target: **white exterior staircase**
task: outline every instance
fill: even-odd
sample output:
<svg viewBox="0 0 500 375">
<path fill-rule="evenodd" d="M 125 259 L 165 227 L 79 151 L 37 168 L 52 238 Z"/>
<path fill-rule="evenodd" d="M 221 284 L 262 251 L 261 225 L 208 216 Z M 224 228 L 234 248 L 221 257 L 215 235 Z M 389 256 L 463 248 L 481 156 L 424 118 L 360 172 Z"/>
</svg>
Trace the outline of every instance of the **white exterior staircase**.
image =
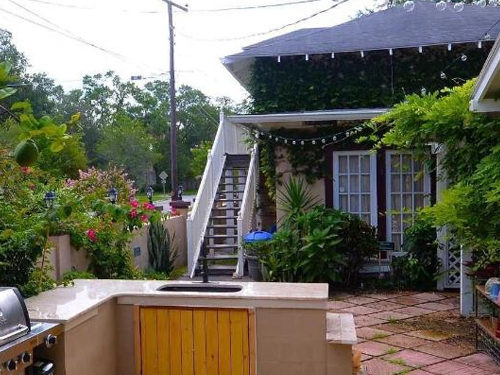
<svg viewBox="0 0 500 375">
<path fill-rule="evenodd" d="M 217 134 L 208 156 L 207 163 L 199 190 L 192 210 L 187 219 L 188 253 L 188 271 L 190 276 L 194 277 L 198 268 L 201 246 L 205 247 L 210 274 L 228 274 L 237 277 L 243 276 L 244 257 L 241 246 L 242 236 L 251 230 L 254 222 L 254 211 L 257 181 L 257 147 L 249 148 L 246 143 L 247 135 L 247 130 L 230 122 L 222 116 Z"/>
</svg>

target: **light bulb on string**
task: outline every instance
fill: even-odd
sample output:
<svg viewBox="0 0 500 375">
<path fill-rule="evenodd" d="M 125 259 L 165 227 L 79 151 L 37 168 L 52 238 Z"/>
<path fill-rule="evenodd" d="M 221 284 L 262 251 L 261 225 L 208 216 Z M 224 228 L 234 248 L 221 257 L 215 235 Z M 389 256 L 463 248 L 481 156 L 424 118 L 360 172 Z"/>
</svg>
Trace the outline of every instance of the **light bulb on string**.
<svg viewBox="0 0 500 375">
<path fill-rule="evenodd" d="M 324 139 L 322 139 L 322 143 L 325 144 L 326 142 L 326 140 Z"/>
<path fill-rule="evenodd" d="M 463 2 L 457 2 L 456 4 L 455 2 L 453 9 L 457 12 L 461 12 L 463 11 L 465 6 Z"/>
<path fill-rule="evenodd" d="M 484 39 L 487 40 L 491 40 L 491 35 L 488 33 L 487 32 L 484 36 Z"/>
<path fill-rule="evenodd" d="M 292 142 L 293 145 L 296 145 L 296 141 L 294 139 Z"/>
<path fill-rule="evenodd" d="M 301 145 L 304 145 L 306 143 L 303 141 L 301 141 Z"/>
<path fill-rule="evenodd" d="M 440 78 L 444 80 L 444 79 L 448 78 L 447 77 L 446 73 L 442 72 L 440 74 Z"/>
<path fill-rule="evenodd" d="M 275 140 L 277 143 L 279 141 L 277 137 L 276 136 Z"/>
<path fill-rule="evenodd" d="M 271 140 L 272 139 L 272 135 L 270 135 L 267 137 Z"/>
<path fill-rule="evenodd" d="M 415 2 L 411 0 L 407 1 L 406 1 L 403 6 L 404 10 L 408 12 L 412 12 L 415 8 Z"/>
<path fill-rule="evenodd" d="M 427 91 L 425 87 L 422 87 L 421 90 L 421 95 L 423 96 L 427 94 Z"/>
<path fill-rule="evenodd" d="M 446 1 L 442 0 L 437 3 L 436 4 L 436 9 L 439 11 L 444 11 L 446 9 L 447 5 Z"/>
<path fill-rule="evenodd" d="M 480 7 L 482 8 L 486 7 L 487 3 L 486 0 L 478 0 L 475 4 Z"/>
<path fill-rule="evenodd" d="M 312 144 L 315 145 L 316 143 L 315 139 L 314 141 L 313 139 Z"/>
<path fill-rule="evenodd" d="M 462 54 L 460 58 L 462 62 L 463 60 L 463 62 L 467 61 L 468 57 L 466 56 L 468 55 Z"/>
<path fill-rule="evenodd" d="M 332 139 L 334 142 L 338 139 L 337 138 L 336 136 L 333 136 Z"/>
<path fill-rule="evenodd" d="M 284 141 L 285 144 L 288 144 L 288 140 L 286 138 Z"/>
</svg>

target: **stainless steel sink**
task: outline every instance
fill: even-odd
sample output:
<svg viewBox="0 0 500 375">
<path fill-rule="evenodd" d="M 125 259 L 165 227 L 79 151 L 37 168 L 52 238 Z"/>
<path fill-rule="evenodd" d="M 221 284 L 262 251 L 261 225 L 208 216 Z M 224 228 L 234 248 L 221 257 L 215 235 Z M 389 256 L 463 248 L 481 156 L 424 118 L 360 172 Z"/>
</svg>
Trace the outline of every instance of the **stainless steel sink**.
<svg viewBox="0 0 500 375">
<path fill-rule="evenodd" d="M 242 291 L 242 286 L 238 285 L 210 284 L 212 283 L 205 284 L 201 283 L 199 284 L 173 284 L 161 286 L 156 290 L 166 292 L 190 292 L 213 293 L 234 293 Z"/>
</svg>

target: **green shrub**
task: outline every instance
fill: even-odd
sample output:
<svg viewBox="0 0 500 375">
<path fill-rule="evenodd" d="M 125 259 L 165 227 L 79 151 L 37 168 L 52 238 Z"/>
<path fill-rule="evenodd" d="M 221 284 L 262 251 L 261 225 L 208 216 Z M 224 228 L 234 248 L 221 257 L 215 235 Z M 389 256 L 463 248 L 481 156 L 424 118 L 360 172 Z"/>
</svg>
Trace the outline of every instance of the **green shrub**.
<svg viewBox="0 0 500 375">
<path fill-rule="evenodd" d="M 74 280 L 79 279 L 96 279 L 95 275 L 89 272 L 85 271 L 69 271 L 63 274 L 63 283 L 68 283 Z"/>
<path fill-rule="evenodd" d="M 322 207 L 316 207 L 306 212 L 297 214 L 293 220 L 287 220 L 287 224 L 276 233 L 273 239 L 260 255 L 261 260 L 265 266 L 265 278 L 270 281 L 297 282 L 337 282 L 346 285 L 354 285 L 357 279 L 357 273 L 366 259 L 376 254 L 378 244 L 375 234 L 375 229 L 367 224 L 358 217 L 335 210 Z"/>
<path fill-rule="evenodd" d="M 437 253 L 438 246 L 436 239 L 436 231 L 430 222 L 421 219 L 417 219 L 414 224 L 405 231 L 404 241 L 402 247 L 402 251 L 407 252 L 407 255 L 393 259 L 392 263 L 394 272 L 394 278 L 395 284 L 405 289 L 424 290 L 431 290 L 435 288 L 440 266 L 440 262 Z"/>
</svg>

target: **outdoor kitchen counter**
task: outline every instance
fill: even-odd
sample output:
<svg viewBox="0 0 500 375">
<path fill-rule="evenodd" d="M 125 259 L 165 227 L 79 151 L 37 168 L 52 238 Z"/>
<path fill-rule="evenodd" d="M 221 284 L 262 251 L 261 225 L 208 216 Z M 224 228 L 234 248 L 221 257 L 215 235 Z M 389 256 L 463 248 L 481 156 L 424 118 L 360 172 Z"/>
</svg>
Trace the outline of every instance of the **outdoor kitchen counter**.
<svg viewBox="0 0 500 375">
<path fill-rule="evenodd" d="M 25 300 L 31 320 L 62 323 L 66 325 L 89 315 L 105 302 L 116 298 L 118 305 L 164 306 L 238 308 L 265 308 L 327 310 L 328 284 L 253 283 L 237 282 L 224 282 L 220 284 L 242 286 L 242 291 L 230 293 L 188 292 L 165 292 L 156 290 L 161 286 L 180 284 L 199 284 L 199 282 L 114 280 L 75 280 L 74 286 L 60 287 Z"/>
</svg>

